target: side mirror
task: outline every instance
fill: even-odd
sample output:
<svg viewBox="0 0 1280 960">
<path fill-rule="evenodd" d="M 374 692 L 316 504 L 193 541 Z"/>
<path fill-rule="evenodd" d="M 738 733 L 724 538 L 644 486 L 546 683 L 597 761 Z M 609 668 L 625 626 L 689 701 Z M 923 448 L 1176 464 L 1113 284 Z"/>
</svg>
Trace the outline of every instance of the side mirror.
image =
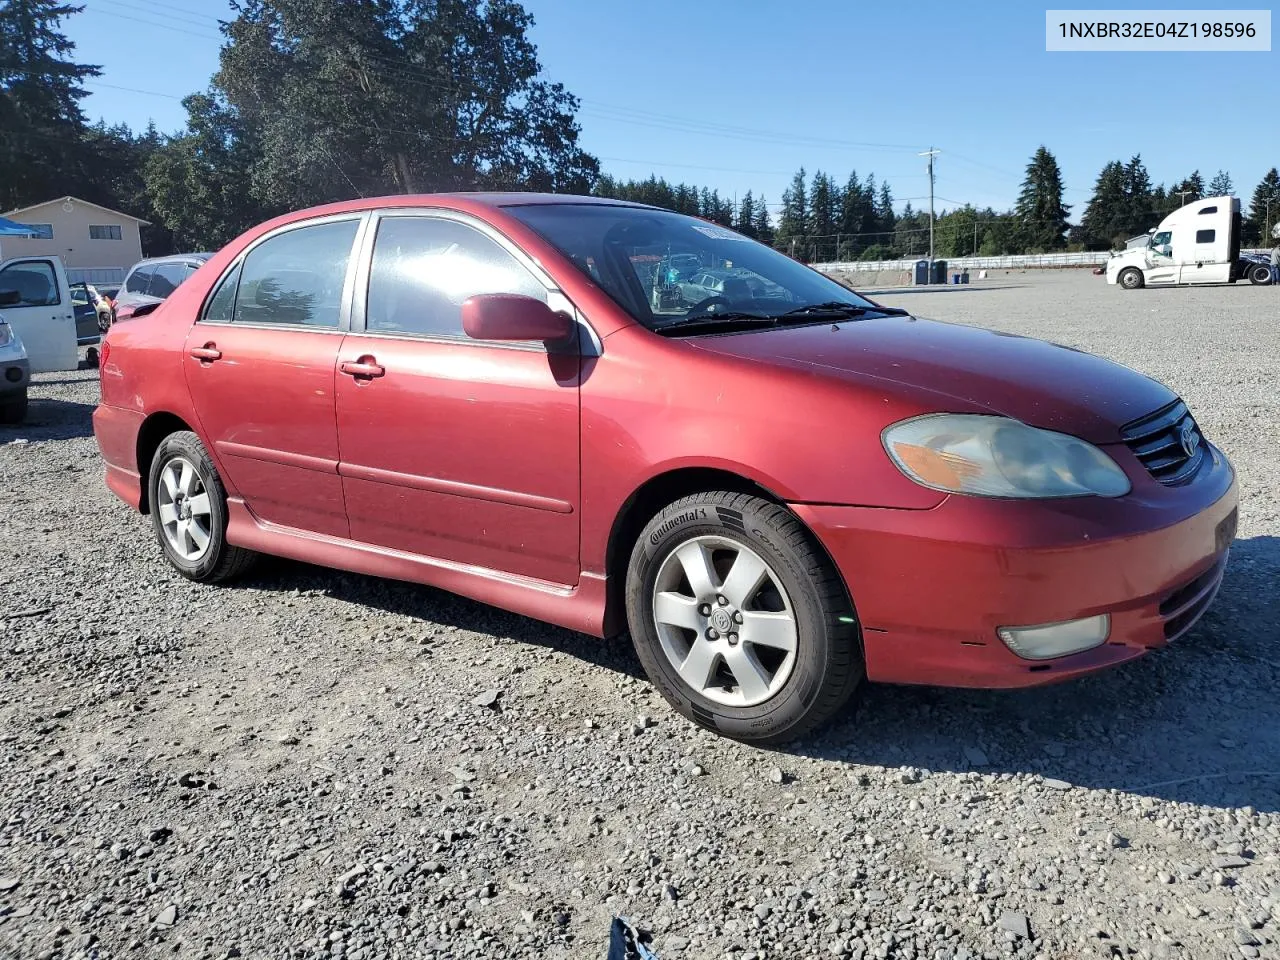
<svg viewBox="0 0 1280 960">
<path fill-rule="evenodd" d="M 534 341 L 559 342 L 568 339 L 574 330 L 574 321 L 566 314 L 553 311 L 546 303 L 528 296 L 509 294 L 483 294 L 470 297 L 461 304 L 461 313 L 464 331 L 471 339 L 501 341 Z"/>
<path fill-rule="evenodd" d="M 19 290 L 11 289 L 4 289 L 0 291 L 0 306 L 12 306 L 22 302 L 22 296 Z"/>
</svg>

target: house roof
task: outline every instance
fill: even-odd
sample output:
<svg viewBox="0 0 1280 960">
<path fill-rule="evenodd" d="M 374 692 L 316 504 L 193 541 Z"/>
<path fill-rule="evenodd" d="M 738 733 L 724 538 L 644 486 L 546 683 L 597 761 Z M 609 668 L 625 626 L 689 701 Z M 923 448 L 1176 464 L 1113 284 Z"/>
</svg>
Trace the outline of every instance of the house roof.
<svg viewBox="0 0 1280 960">
<path fill-rule="evenodd" d="M 100 210 L 135 221 L 141 225 L 151 225 L 150 222 L 123 212 L 119 211 L 72 196 L 57 198 L 37 204 L 8 211 L 2 214 L 6 217 L 10 218 L 49 206 L 69 202 L 80 204 Z"/>
</svg>

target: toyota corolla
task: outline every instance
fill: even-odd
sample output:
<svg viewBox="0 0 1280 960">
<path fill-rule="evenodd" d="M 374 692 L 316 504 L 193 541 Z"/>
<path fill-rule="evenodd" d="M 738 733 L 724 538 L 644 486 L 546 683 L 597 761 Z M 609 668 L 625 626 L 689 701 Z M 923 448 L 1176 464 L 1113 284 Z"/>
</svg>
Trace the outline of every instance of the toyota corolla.
<svg viewBox="0 0 1280 960">
<path fill-rule="evenodd" d="M 744 741 L 781 742 L 800 736 L 836 714 L 862 680 L 996 688 L 1046 684 L 1123 663 L 1176 640 L 1203 614 L 1219 586 L 1236 523 L 1234 470 L 1176 395 L 1160 383 L 1103 359 L 1037 340 L 920 319 L 861 296 L 765 246 L 709 222 L 639 205 L 567 196 L 472 194 L 369 199 L 298 212 L 255 228 L 216 254 L 150 314 L 111 328 L 101 355 L 102 400 L 93 419 L 110 489 L 150 519 L 163 556 L 184 576 L 207 583 L 233 579 L 260 553 L 436 586 L 599 637 L 629 631 L 647 674 L 673 707 L 697 723 Z M 705 298 L 672 264 L 720 278 Z"/>
</svg>

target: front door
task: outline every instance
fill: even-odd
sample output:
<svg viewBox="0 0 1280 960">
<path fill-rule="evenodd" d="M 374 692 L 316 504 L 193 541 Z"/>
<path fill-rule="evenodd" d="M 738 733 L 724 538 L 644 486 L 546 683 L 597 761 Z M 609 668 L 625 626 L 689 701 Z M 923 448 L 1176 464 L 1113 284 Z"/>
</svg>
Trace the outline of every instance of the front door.
<svg viewBox="0 0 1280 960">
<path fill-rule="evenodd" d="M 1147 284 L 1175 283 L 1178 278 L 1178 266 L 1174 259 L 1172 243 L 1172 230 L 1153 234 L 1147 252 L 1147 267 L 1145 277 Z"/>
<path fill-rule="evenodd" d="M 11 292 L 9 297 L 0 296 L 0 313 L 22 340 L 28 356 L 32 373 L 77 370 L 79 357 L 73 304 L 67 291 L 60 288 L 60 270 L 53 259 L 37 258 L 15 258 L 0 265 L 0 293 Z M 15 292 L 18 300 L 11 304 L 5 303 Z"/>
<path fill-rule="evenodd" d="M 351 253 L 361 220 L 358 216 L 314 222 L 277 233 L 260 242 L 225 275 L 187 339 L 183 359 L 189 388 L 200 423 L 234 488 L 259 520 L 343 538 L 349 536 L 338 466 L 334 388 L 335 366 L 348 317 Z"/>
<path fill-rule="evenodd" d="M 551 352 L 541 343 L 501 344 L 468 340 L 461 325 L 460 304 L 478 293 L 517 293 L 549 299 L 549 285 L 515 249 L 479 225 L 438 214 L 382 216 L 376 223 L 365 301 L 357 294 L 353 329 L 341 346 L 336 390 L 343 485 L 353 539 L 415 554 L 566 585 L 577 584 L 579 571 L 579 355 Z"/>
</svg>

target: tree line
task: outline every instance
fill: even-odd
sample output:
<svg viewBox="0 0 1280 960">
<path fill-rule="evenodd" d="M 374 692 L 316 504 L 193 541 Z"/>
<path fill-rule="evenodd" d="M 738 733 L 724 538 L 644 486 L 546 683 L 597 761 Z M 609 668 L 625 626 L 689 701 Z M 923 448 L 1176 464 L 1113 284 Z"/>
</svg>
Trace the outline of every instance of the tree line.
<svg viewBox="0 0 1280 960">
<path fill-rule="evenodd" d="M 0 211 L 70 194 L 147 219 L 143 245 L 148 254 L 218 247 L 264 219 L 293 209 L 360 196 L 475 189 L 511 189 L 584 193 L 648 203 L 722 223 L 807 261 L 922 257 L 930 250 L 930 214 L 907 201 L 898 211 L 889 182 L 852 171 L 842 182 L 824 171 L 796 171 L 774 217 L 762 193 L 723 197 L 716 188 L 649 178 L 624 181 L 608 175 L 579 143 L 578 99 L 560 85 L 547 81 L 527 32 L 533 20 L 514 0 L 380 0 L 338 5 L 329 0 L 238 0 L 234 19 L 224 25 L 219 67 L 206 90 L 183 99 L 188 122 L 176 135 L 87 121 L 79 104 L 99 68 L 79 61 L 59 24 L 83 8 L 61 0 L 0 1 Z M 1153 226 L 1184 201 L 1233 192 L 1231 178 L 1221 170 L 1207 185 L 1198 171 L 1169 187 L 1153 185 L 1140 156 L 1106 163 L 1076 224 L 1071 224 L 1058 160 L 1042 145 L 1029 160 L 1017 202 L 1007 211 L 965 205 L 941 209 L 932 222 L 935 252 L 939 257 L 1109 249 Z M 1244 242 L 1268 242 L 1268 227 L 1280 220 L 1280 175 L 1273 167 L 1256 187 L 1248 205 Z"/>
</svg>

